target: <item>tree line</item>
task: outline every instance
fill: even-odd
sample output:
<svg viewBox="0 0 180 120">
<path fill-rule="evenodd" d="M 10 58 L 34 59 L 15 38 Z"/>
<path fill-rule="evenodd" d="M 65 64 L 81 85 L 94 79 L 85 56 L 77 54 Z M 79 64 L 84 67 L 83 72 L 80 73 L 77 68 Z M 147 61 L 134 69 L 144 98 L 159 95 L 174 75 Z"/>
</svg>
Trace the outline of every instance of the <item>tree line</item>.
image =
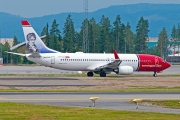
<svg viewBox="0 0 180 120">
<path fill-rule="evenodd" d="M 131 27 L 129 23 L 125 24 L 121 22 L 121 18 L 120 15 L 118 15 L 112 25 L 108 17 L 103 16 L 98 24 L 95 19 L 91 18 L 88 22 L 88 30 L 89 48 L 89 52 L 92 53 L 111 53 L 115 49 L 120 53 L 147 53 L 147 46 L 145 42 L 148 37 L 148 33 L 149 31 L 148 29 L 149 25 L 148 20 L 145 20 L 142 16 L 138 22 L 136 29 L 136 33 L 134 34 L 131 29 Z M 60 25 L 54 20 L 53 22 L 50 29 L 49 30 L 49 26 L 48 22 L 47 24 L 43 29 L 41 33 L 42 36 L 46 34 L 46 40 L 44 41 L 47 46 L 58 51 L 65 52 L 70 52 L 83 51 L 83 35 L 84 25 L 86 20 L 85 19 L 82 23 L 81 29 L 77 32 L 74 27 L 74 23 L 71 17 L 71 15 L 68 15 L 64 24 L 64 27 L 62 33 L 60 31 L 58 27 Z"/>
<path fill-rule="evenodd" d="M 131 30 L 131 26 L 128 22 L 127 24 L 122 23 L 120 15 L 118 15 L 112 23 L 112 24 L 108 17 L 102 16 L 100 22 L 97 22 L 94 17 L 89 20 L 85 19 L 82 23 L 80 30 L 75 30 L 73 21 L 70 14 L 68 15 L 64 24 L 63 32 L 59 30 L 59 25 L 55 19 L 53 20 L 52 24 L 47 23 L 42 29 L 41 36 L 47 35 L 44 43 L 50 48 L 62 52 L 72 52 L 83 51 L 83 30 L 85 25 L 85 21 L 88 21 L 88 29 L 89 49 L 89 53 L 111 53 L 115 48 L 118 53 L 123 53 L 146 54 L 152 54 L 157 55 L 161 57 L 166 58 L 169 52 L 169 48 L 179 46 L 180 36 L 180 25 L 172 27 L 171 41 L 170 47 L 168 43 L 169 42 L 167 34 L 165 27 L 164 29 L 163 27 L 158 36 L 158 43 L 156 46 L 149 48 L 148 47 L 146 42 L 148 41 L 149 25 L 149 21 L 141 17 L 137 23 L 135 33 Z M 4 59 L 4 63 L 25 64 L 31 63 L 24 57 L 17 56 L 11 55 L 7 55 L 4 51 L 9 51 L 10 47 L 8 44 L 2 45 L 3 50 L 3 54 L 2 55 Z M 14 36 L 14 45 L 19 44 L 18 40 L 16 36 Z M 13 51 L 18 53 L 18 50 Z"/>
</svg>

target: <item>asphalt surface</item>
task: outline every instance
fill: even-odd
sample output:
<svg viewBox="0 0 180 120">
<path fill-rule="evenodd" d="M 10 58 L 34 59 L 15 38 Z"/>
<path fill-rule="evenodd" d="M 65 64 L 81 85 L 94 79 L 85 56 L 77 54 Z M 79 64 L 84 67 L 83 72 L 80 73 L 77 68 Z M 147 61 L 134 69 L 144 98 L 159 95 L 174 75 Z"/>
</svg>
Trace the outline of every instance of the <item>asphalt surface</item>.
<svg viewBox="0 0 180 120">
<path fill-rule="evenodd" d="M 154 112 L 169 113 L 180 114 L 180 110 L 178 109 L 172 109 L 168 108 L 156 107 L 145 105 L 141 106 L 141 104 L 137 110 L 135 104 L 131 104 L 128 102 L 136 98 L 146 99 L 155 100 L 164 100 L 173 99 L 180 100 L 180 92 L 178 93 L 65 93 L 61 92 L 57 93 L 34 93 L 28 92 L 30 93 L 0 93 L 0 101 L 3 102 L 21 102 L 26 103 L 41 104 L 57 106 L 63 106 L 82 107 L 88 107 L 92 106 L 92 101 L 91 103 L 90 97 L 98 97 L 100 98 L 96 101 L 95 108 L 109 109 L 116 110 L 140 111 L 149 112 Z"/>
<path fill-rule="evenodd" d="M 94 84 L 89 81 L 83 81 L 75 77 L 74 78 L 70 77 L 69 78 L 67 77 L 35 77 L 31 76 L 25 77 L 21 76 L 23 77 L 15 76 L 17 77 L 12 76 L 8 77 L 9 76 L 0 76 L 0 86 L 13 87 L 42 87 L 40 88 L 45 87 L 49 87 L 66 86 L 85 86 L 83 87 L 92 86 L 96 86 L 96 84 Z"/>
<path fill-rule="evenodd" d="M 59 106 L 67 106 L 84 107 L 88 107 L 92 105 L 92 101 L 90 101 L 89 97 L 99 97 L 99 98 L 96 102 L 96 108 L 108 109 L 119 110 L 142 111 L 154 112 L 171 113 L 180 114 L 180 110 L 178 109 L 174 109 L 158 107 L 151 106 L 147 105 L 139 106 L 139 109 L 136 109 L 136 105 L 135 104 L 131 104 L 128 102 L 136 98 L 155 100 L 162 100 L 173 99 L 180 100 L 180 92 L 174 93 L 77 93 L 40 93 L 2 93 L 1 91 L 0 96 L 0 101 L 3 102 L 20 102 L 38 104 L 43 104 Z M 35 77 L 20 78 L 22 77 L 15 78 L 11 77 L 1 77 L 0 80 L 0 86 L 17 87 L 41 87 L 64 86 L 94 86 L 94 84 L 89 83 L 91 82 L 79 81 L 76 77 L 72 78 L 56 78 L 50 77 L 52 78 L 45 78 L 37 77 L 33 76 Z M 41 66 L 1 66 L 0 73 L 1 74 L 76 74 L 79 72 L 75 71 L 69 71 L 59 70 L 47 67 Z M 180 74 L 180 66 L 178 65 L 173 65 L 162 73 L 158 73 L 161 74 Z M 137 72 L 133 74 L 152 74 L 152 72 Z"/>
<path fill-rule="evenodd" d="M 79 72 L 77 71 L 68 71 L 56 69 L 48 67 L 42 66 L 0 66 L 0 74 L 76 74 Z M 160 74 L 180 74 L 180 65 L 172 65 L 171 67 L 165 70 L 161 73 L 157 73 Z M 153 72 L 134 72 L 134 74 L 153 74 Z"/>
</svg>

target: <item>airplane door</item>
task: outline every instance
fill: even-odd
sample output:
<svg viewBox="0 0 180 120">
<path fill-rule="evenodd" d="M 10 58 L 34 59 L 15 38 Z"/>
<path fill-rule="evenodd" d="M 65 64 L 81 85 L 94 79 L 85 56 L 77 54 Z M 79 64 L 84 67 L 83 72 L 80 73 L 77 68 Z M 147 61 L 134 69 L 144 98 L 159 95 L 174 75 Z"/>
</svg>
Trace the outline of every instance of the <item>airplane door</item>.
<svg viewBox="0 0 180 120">
<path fill-rule="evenodd" d="M 51 56 L 51 64 L 55 64 L 55 57 L 53 56 Z"/>
</svg>

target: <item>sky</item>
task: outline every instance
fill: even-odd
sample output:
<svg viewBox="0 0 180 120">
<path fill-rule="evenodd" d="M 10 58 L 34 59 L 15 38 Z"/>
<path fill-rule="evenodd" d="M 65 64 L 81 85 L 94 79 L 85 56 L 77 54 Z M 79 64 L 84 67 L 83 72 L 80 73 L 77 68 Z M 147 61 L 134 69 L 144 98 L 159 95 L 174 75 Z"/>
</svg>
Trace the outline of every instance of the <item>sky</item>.
<svg viewBox="0 0 180 120">
<path fill-rule="evenodd" d="M 56 14 L 66 12 L 83 12 L 83 0 L 0 0 L 0 12 L 3 12 L 21 16 L 22 17 L 30 18 L 35 17 L 40 17 L 45 15 Z M 170 3 L 173 4 L 180 4 L 180 0 L 88 0 L 88 11 L 90 12 L 95 11 L 99 9 L 108 7 L 114 5 L 137 4 L 140 3 L 145 3 L 164 4 Z"/>
</svg>

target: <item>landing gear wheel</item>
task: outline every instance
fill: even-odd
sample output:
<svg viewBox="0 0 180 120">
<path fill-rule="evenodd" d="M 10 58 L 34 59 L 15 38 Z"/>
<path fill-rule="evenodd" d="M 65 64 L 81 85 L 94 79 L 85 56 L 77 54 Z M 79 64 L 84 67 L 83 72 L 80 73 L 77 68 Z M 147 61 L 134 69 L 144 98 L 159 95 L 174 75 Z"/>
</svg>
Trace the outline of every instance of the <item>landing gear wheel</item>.
<svg viewBox="0 0 180 120">
<path fill-rule="evenodd" d="M 93 72 L 88 72 L 87 75 L 88 77 L 92 77 L 93 76 Z"/>
<path fill-rule="evenodd" d="M 105 72 L 101 72 L 100 75 L 100 77 L 106 77 L 106 73 Z"/>
<path fill-rule="evenodd" d="M 157 73 L 155 71 L 153 75 L 155 77 L 157 77 Z"/>
</svg>

